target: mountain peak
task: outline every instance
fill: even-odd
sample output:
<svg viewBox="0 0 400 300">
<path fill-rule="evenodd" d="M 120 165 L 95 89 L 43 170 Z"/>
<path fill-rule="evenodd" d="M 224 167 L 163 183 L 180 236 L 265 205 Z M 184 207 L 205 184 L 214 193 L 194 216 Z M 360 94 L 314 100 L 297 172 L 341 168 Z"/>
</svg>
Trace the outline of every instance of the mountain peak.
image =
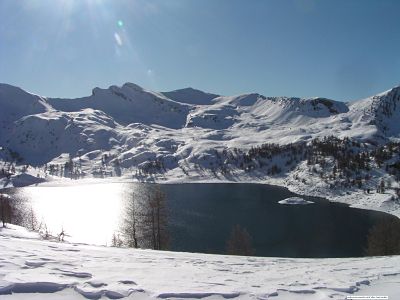
<svg viewBox="0 0 400 300">
<path fill-rule="evenodd" d="M 4 83 L 0 83 L 0 93 L 3 95 L 9 94 L 16 95 L 16 94 L 21 95 L 28 95 L 37 96 L 37 95 L 30 93 L 23 89 L 17 86 L 12 85 Z"/>
<path fill-rule="evenodd" d="M 132 89 L 136 91 L 142 91 L 146 90 L 142 87 L 136 84 L 130 82 L 126 82 L 122 87 L 123 89 L 126 88 Z"/>
<path fill-rule="evenodd" d="M 28 92 L 19 87 L 14 86 L 8 84 L 0 83 L 0 123 L 8 122 L 12 119 L 14 121 L 21 117 L 25 115 L 40 113 L 45 111 L 49 109 L 45 99 L 37 95 Z"/>
<path fill-rule="evenodd" d="M 163 95 L 173 100 L 178 102 L 199 105 L 204 105 L 211 104 L 211 101 L 215 98 L 221 96 L 219 95 L 205 92 L 191 87 L 187 87 L 187 88 L 180 89 L 167 92 L 161 92 Z"/>
<path fill-rule="evenodd" d="M 378 94 L 371 97 L 380 97 L 388 95 L 394 93 L 399 93 L 400 91 L 400 85 L 398 85 L 394 87 Z"/>
</svg>

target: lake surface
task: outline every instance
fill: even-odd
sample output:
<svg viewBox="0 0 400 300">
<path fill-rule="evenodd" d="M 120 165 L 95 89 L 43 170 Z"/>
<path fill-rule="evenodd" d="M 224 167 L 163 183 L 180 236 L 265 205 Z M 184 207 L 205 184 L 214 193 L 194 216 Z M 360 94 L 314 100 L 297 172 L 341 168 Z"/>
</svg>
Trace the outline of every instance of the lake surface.
<svg viewBox="0 0 400 300">
<path fill-rule="evenodd" d="M 281 187 L 257 184 L 175 184 L 159 185 L 166 196 L 167 220 L 170 239 L 169 250 L 226 254 L 226 244 L 233 227 L 237 224 L 248 231 L 252 238 L 252 244 L 256 256 L 304 257 L 339 257 L 362 256 L 366 247 L 367 235 L 372 226 L 381 220 L 395 218 L 387 214 L 372 211 L 349 208 L 348 206 L 313 197 L 300 197 L 315 203 L 306 205 L 282 205 L 277 202 L 297 195 Z M 63 229 L 69 236 L 68 241 L 106 245 L 110 245 L 113 234 L 119 231 L 126 202 L 134 192 L 137 197 L 155 185 L 139 183 L 77 183 L 73 185 L 61 186 L 38 186 L 15 189 L 14 194 L 20 198 L 24 198 L 35 213 L 39 222 L 45 223 L 51 233 L 58 234 Z"/>
</svg>

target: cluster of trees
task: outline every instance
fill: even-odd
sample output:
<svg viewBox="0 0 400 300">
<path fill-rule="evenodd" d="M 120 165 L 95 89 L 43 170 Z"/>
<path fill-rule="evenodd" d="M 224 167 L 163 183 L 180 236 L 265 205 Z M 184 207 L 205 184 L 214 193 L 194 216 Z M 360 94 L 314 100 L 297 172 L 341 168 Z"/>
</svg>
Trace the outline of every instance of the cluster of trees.
<svg viewBox="0 0 400 300">
<path fill-rule="evenodd" d="M 1 169 L 0 172 L 0 178 L 6 177 L 9 178 L 14 174 L 15 174 L 16 168 L 15 169 L 15 164 L 11 163 L 8 164 L 8 167 L 6 162 Z"/>
<path fill-rule="evenodd" d="M 72 155 L 69 155 L 68 159 L 65 163 L 61 164 L 44 164 L 43 166 L 43 170 L 45 174 L 49 174 L 55 176 L 63 177 L 67 177 L 73 179 L 78 179 L 82 178 L 86 175 L 85 174 L 82 170 L 82 162 L 80 158 L 79 158 L 78 162 L 74 161 Z"/>
<path fill-rule="evenodd" d="M 336 170 L 336 172 L 340 172 L 344 174 L 354 171 L 369 169 L 370 158 L 366 149 L 365 145 L 348 138 L 340 139 L 333 136 L 329 136 L 321 139 L 314 139 L 307 148 L 307 163 L 310 165 L 320 163 L 320 158 L 331 157 L 334 159 Z"/>
<path fill-rule="evenodd" d="M 369 145 L 347 138 L 340 139 L 332 136 L 321 139 L 312 140 L 311 147 L 308 151 L 309 164 L 314 164 L 318 162 L 318 158 L 325 157 L 330 157 L 334 158 L 335 162 L 336 171 L 346 175 L 360 174 L 360 171 L 370 171 L 375 167 L 380 168 L 385 167 L 385 169 L 389 174 L 396 175 L 400 180 L 400 143 L 394 142 L 390 142 L 386 144 L 378 146 Z"/>
<path fill-rule="evenodd" d="M 123 219 L 120 228 L 120 232 L 113 235 L 111 243 L 113 247 L 120 247 L 125 246 L 133 248 L 149 248 L 157 250 L 167 250 L 169 245 L 168 218 L 168 213 L 166 205 L 166 195 L 156 186 L 152 186 L 137 193 L 131 192 L 126 201 Z M 230 255 L 236 255 L 249 256 L 254 255 L 255 251 L 252 245 L 252 239 L 247 230 L 239 225 L 235 225 L 232 230 L 226 242 L 226 253 Z"/>
<path fill-rule="evenodd" d="M 39 223 L 34 212 L 32 207 L 28 205 L 27 201 L 21 197 L 14 194 L 9 195 L 9 194 L 0 193 L 0 219 L 2 227 L 7 227 L 7 224 L 13 224 L 25 227 L 32 231 L 38 232 L 40 236 L 44 239 L 56 239 L 57 237 L 53 236 L 49 230 L 46 224 L 42 222 Z M 62 230 L 62 233 L 58 235 L 58 240 L 63 242 L 65 234 L 64 230 Z"/>
<path fill-rule="evenodd" d="M 254 146 L 249 149 L 227 148 L 220 150 L 211 150 L 207 156 L 203 155 L 196 160 L 192 159 L 191 164 L 177 164 L 187 176 L 193 167 L 196 170 L 211 170 L 215 176 L 219 174 L 228 175 L 238 169 L 248 172 L 257 170 L 270 176 L 279 175 L 295 168 L 301 162 L 305 160 L 310 167 L 310 171 L 314 172 L 333 188 L 339 186 L 347 188 L 354 187 L 367 189 L 376 188 L 381 191 L 379 182 L 371 183 L 371 173 L 376 168 L 382 168 L 400 182 L 400 143 L 390 142 L 383 145 L 377 145 L 372 142 L 363 143 L 351 138 L 339 138 L 332 136 L 327 136 L 322 138 L 317 138 L 309 142 L 300 142 L 284 145 L 270 143 Z M 82 160 L 70 157 L 66 163 L 44 165 L 44 172 L 53 175 L 78 179 L 86 175 L 82 170 Z M 104 177 L 118 175 L 122 175 L 123 169 L 119 160 L 113 155 L 109 153 L 102 153 L 97 169 L 91 171 L 94 176 Z M 138 177 L 164 173 L 168 165 L 161 155 L 158 159 L 149 160 L 137 166 L 136 173 Z M 8 156 L 13 162 L 8 163 L 8 168 L 0 170 L 0 175 L 5 176 L 12 173 L 19 155 L 8 149 Z"/>
<path fill-rule="evenodd" d="M 379 167 L 384 167 L 386 172 L 391 175 L 395 177 L 397 181 L 400 181 L 400 143 L 396 142 L 391 142 L 385 145 L 377 147 L 374 151 L 371 151 L 371 154 L 374 158 L 376 162 Z"/>
<path fill-rule="evenodd" d="M 2 165 L 0 169 L 0 178 L 4 177 L 11 178 L 9 177 L 16 173 L 16 166 L 17 164 L 22 162 L 23 160 L 19 153 L 12 150 L 6 147 L 0 147 L 0 162 L 2 162 Z"/>
<path fill-rule="evenodd" d="M 219 172 L 222 174 L 230 174 L 232 170 L 238 168 L 248 172 L 258 169 L 263 169 L 267 174 L 272 176 L 283 172 L 285 168 L 291 168 L 294 164 L 299 162 L 305 158 L 305 143 L 301 142 L 292 144 L 282 145 L 272 143 L 268 143 L 251 147 L 248 151 L 237 148 L 229 149 L 224 149 L 220 151 L 215 150 L 215 162 L 210 163 L 210 167 L 215 173 Z"/>
<path fill-rule="evenodd" d="M 166 171 L 166 170 L 163 159 L 162 158 L 158 158 L 156 159 L 147 161 L 138 166 L 138 168 L 139 176 L 144 175 L 150 175 L 160 173 L 162 173 Z"/>
<path fill-rule="evenodd" d="M 20 199 L 13 197 L 8 194 L 4 193 L 0 193 L 0 218 L 2 226 L 4 227 L 8 224 L 25 225 L 26 220 L 27 210 L 24 202 Z"/>
<path fill-rule="evenodd" d="M 310 166 L 318 165 L 320 169 L 319 171 L 313 166 L 312 171 L 319 173 L 320 177 L 330 184 L 332 188 L 338 185 L 347 188 L 355 186 L 359 188 L 363 188 L 363 183 L 370 179 L 369 173 L 372 169 L 371 164 L 372 160 L 370 156 L 366 145 L 354 140 L 348 138 L 340 139 L 333 136 L 313 140 L 307 149 L 307 164 Z"/>
<path fill-rule="evenodd" d="M 373 178 L 372 171 L 377 168 L 385 168 L 386 172 L 400 181 L 400 143 L 390 142 L 384 145 L 379 146 L 369 143 L 363 143 L 346 137 L 342 139 L 332 136 L 328 136 L 321 138 L 317 138 L 308 143 L 304 142 L 282 145 L 272 143 L 253 147 L 246 151 L 238 148 L 215 150 L 215 155 L 207 157 L 208 164 L 203 161 L 201 165 L 195 163 L 194 167 L 196 170 L 208 168 L 218 177 L 218 173 L 228 175 L 236 169 L 241 169 L 247 172 L 257 170 L 271 176 L 284 173 L 293 168 L 302 161 L 306 161 L 310 171 L 317 175 L 333 188 L 338 186 L 346 188 L 354 187 L 368 191 L 372 189 L 382 193 L 391 185 L 391 181 L 377 180 Z M 305 182 L 306 178 L 297 178 Z"/>
<path fill-rule="evenodd" d="M 165 200 L 166 202 L 166 197 L 159 187 L 149 187 L 148 189 L 141 191 L 140 196 L 132 192 L 126 203 L 124 216 L 121 228 L 121 235 L 114 234 L 112 242 L 112 246 L 120 246 L 124 245 L 129 247 L 138 248 L 151 248 L 157 250 L 164 250 L 168 248 L 168 242 L 169 238 L 167 222 L 168 215 Z"/>
<path fill-rule="evenodd" d="M 46 164 L 43 166 L 44 172 L 54 176 L 65 177 L 73 179 L 80 179 L 85 177 L 86 175 L 82 168 L 82 161 L 81 157 L 75 158 L 75 159 L 70 155 L 67 161 L 63 164 Z M 122 175 L 122 170 L 119 159 L 109 154 L 106 153 L 101 156 L 100 161 L 99 167 L 92 170 L 92 175 L 96 177 L 112 177 L 113 175 L 120 176 Z"/>
<path fill-rule="evenodd" d="M 45 164 L 43 168 L 44 172 L 54 176 L 65 177 L 73 179 L 79 179 L 84 178 L 85 174 L 82 170 L 79 164 L 76 163 L 75 164 L 71 157 L 68 161 L 63 164 L 48 164 L 50 165 Z"/>
<path fill-rule="evenodd" d="M 14 163 L 20 163 L 24 161 L 24 159 L 18 152 L 11 149 L 7 147 L 0 147 L 0 155 L 5 162 Z"/>
</svg>

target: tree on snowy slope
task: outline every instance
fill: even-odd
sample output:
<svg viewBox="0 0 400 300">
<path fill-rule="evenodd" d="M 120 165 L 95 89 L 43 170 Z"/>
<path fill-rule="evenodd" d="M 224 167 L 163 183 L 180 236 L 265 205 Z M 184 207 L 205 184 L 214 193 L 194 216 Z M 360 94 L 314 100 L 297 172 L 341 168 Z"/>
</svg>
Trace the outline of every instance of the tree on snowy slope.
<svg viewBox="0 0 400 300">
<path fill-rule="evenodd" d="M 240 225 L 235 225 L 232 230 L 230 237 L 227 242 L 227 254 L 232 255 L 237 255 L 250 256 L 254 254 L 254 250 L 252 247 L 252 240 L 250 235 L 246 229 L 241 227 Z"/>
<path fill-rule="evenodd" d="M 27 207 L 25 199 L 15 195 L 11 196 L 7 194 L 0 194 L 0 219 L 2 223 L 3 227 L 5 227 L 7 223 L 19 225 L 27 227 L 30 229 L 35 230 L 37 229 L 37 221 L 33 211 L 31 208 Z"/>
<path fill-rule="evenodd" d="M 11 221 L 12 208 L 11 205 L 10 200 L 12 199 L 6 194 L 0 194 L 0 217 L 2 222 L 2 226 L 5 227 L 6 223 L 10 223 Z"/>
<path fill-rule="evenodd" d="M 137 202 L 133 193 L 132 193 L 126 204 L 125 211 L 125 215 L 123 220 L 122 231 L 125 241 L 129 247 L 138 248 L 138 236 L 137 236 L 139 221 Z"/>
<path fill-rule="evenodd" d="M 74 163 L 71 155 L 69 153 L 69 157 L 67 162 L 65 162 L 64 167 L 64 177 L 68 177 L 68 176 L 72 178 L 74 169 Z"/>
<path fill-rule="evenodd" d="M 145 219 L 144 226 L 145 224 L 144 236 L 147 241 L 147 244 L 150 244 L 153 249 L 158 250 L 166 250 L 168 245 L 168 241 L 167 218 L 167 214 L 165 202 L 165 194 L 161 191 L 159 187 L 149 189 L 146 196 L 147 202 L 145 206 L 145 211 L 144 215 Z"/>
<path fill-rule="evenodd" d="M 114 232 L 112 238 L 111 243 L 112 247 L 121 247 L 123 244 L 123 240 L 121 239 L 119 234 L 115 233 Z"/>
<path fill-rule="evenodd" d="M 396 255 L 400 254 L 400 221 L 395 219 L 388 221 L 383 221 L 374 226 L 370 231 L 368 237 L 368 245 L 366 251 L 366 255 L 370 256 L 389 255 Z"/>
</svg>

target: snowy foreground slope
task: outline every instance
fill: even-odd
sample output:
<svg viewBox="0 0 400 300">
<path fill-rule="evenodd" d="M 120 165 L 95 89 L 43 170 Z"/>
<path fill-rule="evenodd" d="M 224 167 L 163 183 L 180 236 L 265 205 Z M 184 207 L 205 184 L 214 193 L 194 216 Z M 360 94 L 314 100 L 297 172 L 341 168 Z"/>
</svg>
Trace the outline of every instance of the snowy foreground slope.
<svg viewBox="0 0 400 300">
<path fill-rule="evenodd" d="M 243 257 L 126 249 L 62 243 L 38 240 L 35 235 L 13 225 L 10 229 L 0 229 L 0 299 L 183 299 L 311 299 L 344 299 L 350 295 L 385 295 L 392 299 L 400 299 L 400 256 L 335 259 L 299 259 Z"/>
</svg>

